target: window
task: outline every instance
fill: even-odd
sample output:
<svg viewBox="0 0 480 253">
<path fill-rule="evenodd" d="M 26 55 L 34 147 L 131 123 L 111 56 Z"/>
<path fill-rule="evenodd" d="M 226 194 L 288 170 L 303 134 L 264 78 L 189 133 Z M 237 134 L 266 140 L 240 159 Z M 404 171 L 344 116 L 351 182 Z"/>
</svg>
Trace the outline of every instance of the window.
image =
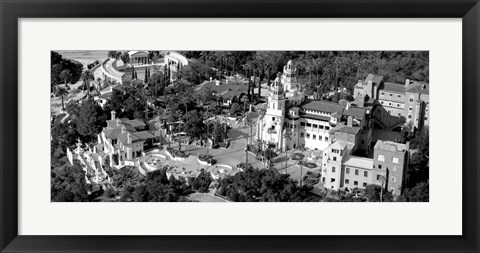
<svg viewBox="0 0 480 253">
<path fill-rule="evenodd" d="M 335 167 L 332 167 L 332 173 L 335 173 L 336 169 Z"/>
<path fill-rule="evenodd" d="M 414 110 L 413 109 L 410 105 L 409 110 L 410 111 Z"/>
<path fill-rule="evenodd" d="M 310 134 L 308 132 L 306 135 L 306 138 L 310 138 Z"/>
<path fill-rule="evenodd" d="M 424 121 L 428 121 L 428 117 L 423 118 L 426 120 Z"/>
<path fill-rule="evenodd" d="M 322 180 L 322 182 L 325 182 L 325 177 L 323 177 Z"/>
<path fill-rule="evenodd" d="M 323 125 L 319 125 L 320 130 L 321 129 L 324 129 L 324 126 Z"/>
<path fill-rule="evenodd" d="M 329 126 L 325 126 L 325 130 L 329 130 L 331 128 Z"/>
<path fill-rule="evenodd" d="M 397 157 L 393 157 L 392 160 L 393 163 L 398 164 L 399 163 L 399 159 Z"/>
<path fill-rule="evenodd" d="M 316 136 L 317 135 L 313 134 L 313 139 L 316 140 Z"/>
<path fill-rule="evenodd" d="M 411 119 L 412 117 L 411 113 L 410 115 L 409 113 L 408 118 Z"/>
<path fill-rule="evenodd" d="M 398 95 L 398 98 L 402 97 L 400 96 L 402 95 Z"/>
<path fill-rule="evenodd" d="M 364 171 L 364 177 L 368 177 L 368 172 L 366 171 Z"/>
<path fill-rule="evenodd" d="M 390 93 L 389 96 L 393 96 L 394 95 Z"/>
<path fill-rule="evenodd" d="M 394 188 L 396 187 L 392 187 L 389 189 L 393 192 L 391 193 L 394 194 L 396 189 Z"/>
<path fill-rule="evenodd" d="M 358 186 L 358 181 L 354 181 L 354 186 Z"/>
<path fill-rule="evenodd" d="M 385 95 L 385 93 L 383 92 L 381 92 L 381 95 Z"/>
<path fill-rule="evenodd" d="M 366 187 L 367 185 L 368 184 L 364 182 L 363 185 L 363 187 Z"/>
<path fill-rule="evenodd" d="M 396 182 L 396 177 L 394 176 L 392 176 L 391 179 L 392 182 Z"/>
<path fill-rule="evenodd" d="M 318 128 L 318 125 L 317 124 L 313 124 L 313 128 Z"/>
<path fill-rule="evenodd" d="M 401 113 L 398 113 L 399 118 L 401 115 Z"/>
<path fill-rule="evenodd" d="M 376 180 L 380 180 L 380 175 L 377 175 L 376 178 Z"/>
<path fill-rule="evenodd" d="M 301 137 L 304 137 L 304 133 L 302 131 L 300 134 Z"/>
<path fill-rule="evenodd" d="M 382 155 L 378 155 L 378 161 L 384 162 L 385 160 L 384 156 Z"/>
<path fill-rule="evenodd" d="M 272 103 L 272 109 L 276 110 L 275 109 L 275 103 Z"/>
<path fill-rule="evenodd" d="M 331 180 L 331 183 L 335 182 L 335 178 L 331 178 L 330 182 Z"/>
<path fill-rule="evenodd" d="M 333 156 L 333 161 L 337 161 L 337 157 L 335 156 Z"/>
<path fill-rule="evenodd" d="M 384 101 L 380 101 L 382 105 L 383 103 L 384 105 Z"/>
<path fill-rule="evenodd" d="M 348 166 L 346 169 L 346 174 L 349 174 L 350 172 L 350 168 Z"/>
<path fill-rule="evenodd" d="M 318 136 L 319 141 L 322 141 L 322 136 Z"/>
<path fill-rule="evenodd" d="M 349 179 L 345 179 L 345 184 L 349 184 Z"/>
<path fill-rule="evenodd" d="M 355 169 L 355 175 L 359 175 L 359 173 L 358 169 Z"/>
<path fill-rule="evenodd" d="M 325 141 L 328 141 L 328 137 L 325 137 Z"/>
<path fill-rule="evenodd" d="M 412 96 L 410 96 L 409 101 L 412 102 L 414 101 L 414 97 Z"/>
<path fill-rule="evenodd" d="M 300 124 L 301 126 L 305 126 L 305 122 L 300 122 Z"/>
<path fill-rule="evenodd" d="M 332 149 L 332 153 L 338 154 L 341 152 L 337 149 Z"/>
<path fill-rule="evenodd" d="M 272 121 L 275 121 L 277 119 L 274 117 L 272 117 Z"/>
<path fill-rule="evenodd" d="M 382 169 L 382 165 L 379 164 L 378 167 L 378 169 Z"/>
<path fill-rule="evenodd" d="M 311 127 L 311 124 L 309 123 L 306 124 L 307 127 Z"/>
</svg>

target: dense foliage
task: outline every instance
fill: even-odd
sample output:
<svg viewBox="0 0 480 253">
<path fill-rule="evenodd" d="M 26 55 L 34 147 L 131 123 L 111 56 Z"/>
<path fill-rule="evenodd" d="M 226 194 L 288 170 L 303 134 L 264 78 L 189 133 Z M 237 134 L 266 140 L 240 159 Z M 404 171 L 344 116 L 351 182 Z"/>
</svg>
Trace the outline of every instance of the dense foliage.
<svg viewBox="0 0 480 253">
<path fill-rule="evenodd" d="M 82 63 L 68 59 L 63 58 L 58 52 L 51 51 L 51 88 L 53 91 L 53 87 L 58 84 L 75 83 L 79 80 L 82 74 L 83 67 Z"/>
<path fill-rule="evenodd" d="M 232 176 L 228 176 L 219 180 L 218 193 L 219 194 L 226 197 L 233 201 L 240 202 L 267 202 L 265 201 L 274 202 L 309 201 L 318 201 L 319 199 L 309 194 L 307 189 L 303 187 L 301 188 L 298 186 L 296 181 L 292 180 L 288 174 L 281 174 L 274 170 L 246 168 L 243 172 L 239 172 Z"/>
<path fill-rule="evenodd" d="M 89 196 L 87 192 L 87 188 L 85 180 L 85 173 L 82 169 L 80 165 L 75 163 L 75 164 L 71 166 L 68 164 L 63 165 L 63 166 L 51 171 L 51 200 L 54 202 L 78 202 L 89 201 Z"/>
</svg>

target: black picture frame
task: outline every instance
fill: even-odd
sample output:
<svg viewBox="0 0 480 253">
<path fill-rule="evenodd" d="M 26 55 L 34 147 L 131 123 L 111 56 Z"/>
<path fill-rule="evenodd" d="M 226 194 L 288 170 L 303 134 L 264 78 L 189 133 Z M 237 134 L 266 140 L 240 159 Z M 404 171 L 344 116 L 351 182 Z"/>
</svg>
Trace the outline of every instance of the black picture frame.
<svg viewBox="0 0 480 253">
<path fill-rule="evenodd" d="M 143 1 L 127 0 L 113 1 L 75 0 L 69 1 L 47 0 L 0 0 L 1 41 L 0 130 L 0 206 L 0 252 L 172 252 L 391 252 L 479 252 L 479 183 L 478 156 L 479 86 L 480 6 L 477 0 L 272 0 L 179 0 Z M 457 236 L 24 236 L 18 235 L 18 174 L 18 139 L 18 27 L 17 22 L 19 18 L 58 18 L 126 18 L 173 17 L 177 18 L 202 17 L 273 18 L 279 17 L 294 18 L 357 17 L 380 18 L 462 18 L 463 104 L 463 133 L 462 156 L 463 190 L 463 236 Z"/>
</svg>

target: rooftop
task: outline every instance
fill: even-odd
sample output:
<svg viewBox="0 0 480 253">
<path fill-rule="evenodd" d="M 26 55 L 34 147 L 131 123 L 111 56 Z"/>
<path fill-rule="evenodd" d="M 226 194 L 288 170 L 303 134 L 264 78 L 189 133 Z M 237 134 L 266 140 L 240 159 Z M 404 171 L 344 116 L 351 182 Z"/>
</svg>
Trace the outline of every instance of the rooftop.
<svg viewBox="0 0 480 253">
<path fill-rule="evenodd" d="M 403 152 L 407 150 L 407 145 L 405 144 L 395 142 L 391 141 L 386 141 L 378 140 L 374 148 L 384 150 L 398 152 Z"/>
<path fill-rule="evenodd" d="M 406 92 L 414 93 L 429 94 L 429 84 L 427 83 L 421 82 L 417 82 L 415 81 L 409 85 L 406 90 Z"/>
<path fill-rule="evenodd" d="M 307 110 L 312 110 L 330 113 L 330 114 L 336 112 L 341 113 L 345 107 L 337 103 L 327 101 L 313 100 L 307 100 L 306 103 L 301 106 L 302 109 Z"/>
<path fill-rule="evenodd" d="M 387 91 L 392 92 L 403 94 L 405 93 L 405 85 L 403 84 L 393 83 L 385 82 L 384 85 L 383 90 Z"/>
<path fill-rule="evenodd" d="M 373 159 L 363 157 L 353 156 L 349 155 L 351 156 L 347 156 L 343 164 L 346 166 L 350 166 L 365 169 L 372 169 L 373 167 Z"/>
</svg>

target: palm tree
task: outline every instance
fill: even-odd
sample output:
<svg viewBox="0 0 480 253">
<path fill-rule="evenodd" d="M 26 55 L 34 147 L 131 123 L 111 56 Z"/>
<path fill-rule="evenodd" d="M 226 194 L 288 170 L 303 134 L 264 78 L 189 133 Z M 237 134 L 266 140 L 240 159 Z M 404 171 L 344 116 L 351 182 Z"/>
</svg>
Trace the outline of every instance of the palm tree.
<svg viewBox="0 0 480 253">
<path fill-rule="evenodd" d="M 61 98 L 62 106 L 62 110 L 65 110 L 64 103 L 64 96 L 67 95 L 68 95 L 68 91 L 64 88 L 62 87 L 57 87 L 56 94 L 56 96 L 60 96 Z"/>
<path fill-rule="evenodd" d="M 94 76 L 90 69 L 89 71 L 88 69 L 82 73 L 81 80 L 82 80 L 84 85 L 86 86 L 88 94 L 90 95 L 90 84 L 93 80 L 94 82 Z"/>
<path fill-rule="evenodd" d="M 65 84 L 65 88 L 67 85 L 67 84 L 71 77 L 70 70 L 66 69 L 62 70 L 62 71 L 59 76 L 61 80 L 63 80 Z"/>
</svg>

